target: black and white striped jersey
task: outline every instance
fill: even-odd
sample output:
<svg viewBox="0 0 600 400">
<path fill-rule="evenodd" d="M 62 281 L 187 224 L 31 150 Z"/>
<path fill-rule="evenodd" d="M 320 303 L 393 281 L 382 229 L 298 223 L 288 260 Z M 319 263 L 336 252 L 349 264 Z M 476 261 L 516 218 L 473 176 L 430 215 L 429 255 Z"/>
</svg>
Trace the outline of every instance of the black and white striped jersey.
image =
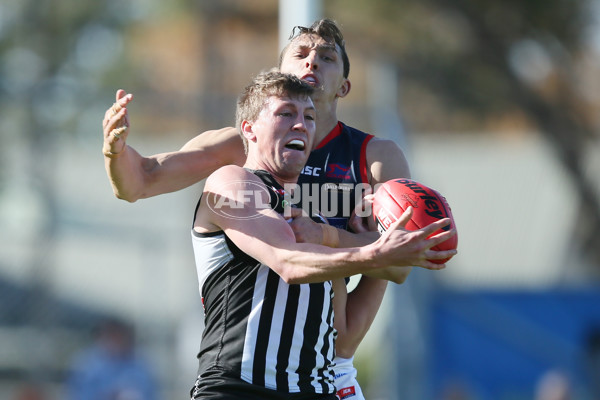
<svg viewBox="0 0 600 400">
<path fill-rule="evenodd" d="M 336 333 L 333 327 L 332 282 L 288 285 L 271 269 L 241 251 L 222 231 L 205 234 L 191 231 L 201 294 L 205 313 L 205 324 L 199 357 L 199 377 L 205 372 L 221 371 L 224 376 L 240 378 L 246 382 L 287 393 L 334 393 L 332 362 L 334 355 L 334 340 Z M 283 189 L 265 171 L 252 171 L 263 180 L 271 194 L 272 204 L 281 204 Z"/>
</svg>

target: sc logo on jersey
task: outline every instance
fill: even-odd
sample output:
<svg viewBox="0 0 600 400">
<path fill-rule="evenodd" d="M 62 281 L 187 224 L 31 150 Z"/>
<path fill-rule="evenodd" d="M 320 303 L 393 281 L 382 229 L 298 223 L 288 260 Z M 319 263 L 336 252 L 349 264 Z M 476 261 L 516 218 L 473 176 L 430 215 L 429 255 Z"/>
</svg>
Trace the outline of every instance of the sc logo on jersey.
<svg viewBox="0 0 600 400">
<path fill-rule="evenodd" d="M 301 172 L 302 175 L 316 176 L 320 176 L 322 168 L 318 167 L 314 167 L 306 165 Z"/>
</svg>

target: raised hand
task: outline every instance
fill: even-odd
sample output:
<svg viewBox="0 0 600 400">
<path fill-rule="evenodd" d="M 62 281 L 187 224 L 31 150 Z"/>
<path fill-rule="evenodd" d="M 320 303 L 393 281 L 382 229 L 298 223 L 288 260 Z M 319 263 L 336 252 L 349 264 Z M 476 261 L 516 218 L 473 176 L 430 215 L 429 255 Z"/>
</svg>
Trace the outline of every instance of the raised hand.
<svg viewBox="0 0 600 400">
<path fill-rule="evenodd" d="M 113 157 L 119 154 L 125 147 L 126 138 L 129 132 L 129 121 L 126 107 L 133 98 L 133 94 L 127 94 L 124 90 L 120 89 L 116 92 L 116 100 L 110 108 L 106 110 L 104 118 L 102 123 L 103 127 L 104 140 L 103 147 L 103 154 L 108 157 Z"/>
</svg>

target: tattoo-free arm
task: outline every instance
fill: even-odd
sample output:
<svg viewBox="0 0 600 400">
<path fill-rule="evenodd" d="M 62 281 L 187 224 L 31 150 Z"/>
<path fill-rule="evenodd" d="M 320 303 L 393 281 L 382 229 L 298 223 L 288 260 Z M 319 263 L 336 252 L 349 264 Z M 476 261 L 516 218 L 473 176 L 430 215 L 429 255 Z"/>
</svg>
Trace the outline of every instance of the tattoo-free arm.
<svg viewBox="0 0 600 400">
<path fill-rule="evenodd" d="M 271 268 L 280 275 L 284 281 L 291 284 L 320 282 L 336 278 L 340 278 L 406 262 L 406 253 L 415 254 L 420 258 L 429 256 L 430 250 L 423 252 L 423 247 L 432 247 L 454 233 L 445 232 L 434 238 L 427 238 L 432 232 L 449 223 L 447 219 L 435 226 L 412 232 L 396 229 L 408 220 L 401 220 L 375 242 L 362 247 L 342 248 L 333 249 L 309 243 L 296 243 L 293 231 L 283 217 L 271 209 L 257 207 L 258 203 L 247 194 L 256 191 L 256 185 L 263 183 L 255 175 L 239 167 L 228 166 L 219 169 L 207 179 L 195 223 L 195 229 L 201 232 L 208 232 L 222 229 L 233 242 L 243 251 Z M 424 260 L 418 264 L 430 269 L 439 269 L 445 267 Z M 224 182 L 236 182 L 237 188 L 222 184 Z M 419 260 L 409 260 L 410 266 Z"/>
<path fill-rule="evenodd" d="M 197 136 L 184 145 L 179 151 L 158 154 L 147 157 L 142 156 L 132 147 L 125 144 L 131 128 L 127 129 L 118 139 L 111 133 L 114 128 L 123 124 L 128 118 L 126 106 L 133 99 L 133 95 L 127 95 L 120 89 L 117 93 L 117 103 L 120 111 L 115 115 L 108 108 L 103 123 L 104 137 L 103 152 L 105 156 L 105 168 L 114 193 L 116 197 L 132 202 L 137 200 L 183 189 L 204 179 L 219 167 L 230 164 L 242 165 L 245 159 L 242 142 L 235 128 L 229 128 L 207 131 Z"/>
</svg>

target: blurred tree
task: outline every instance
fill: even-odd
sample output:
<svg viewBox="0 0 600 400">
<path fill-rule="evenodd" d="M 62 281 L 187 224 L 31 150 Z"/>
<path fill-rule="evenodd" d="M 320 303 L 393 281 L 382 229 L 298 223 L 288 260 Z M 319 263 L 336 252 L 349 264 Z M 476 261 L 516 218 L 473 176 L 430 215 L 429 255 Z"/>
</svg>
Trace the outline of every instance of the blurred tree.
<svg viewBox="0 0 600 400">
<path fill-rule="evenodd" d="M 24 210 L 31 218 L 16 235 L 23 234 L 32 244 L 24 270 L 29 272 L 31 296 L 26 299 L 24 319 L 35 328 L 44 331 L 59 324 L 56 303 L 51 302 L 52 292 L 50 284 L 55 265 L 55 253 L 57 245 L 57 232 L 60 228 L 61 210 L 56 196 L 63 188 L 56 173 L 58 149 L 64 140 L 72 140 L 77 132 L 76 126 L 86 107 L 92 107 L 100 90 L 89 81 L 91 68 L 100 65 L 107 66 L 102 72 L 108 76 L 110 65 L 102 63 L 100 58 L 90 59 L 94 51 L 103 50 L 96 45 L 106 43 L 114 29 L 125 22 L 126 11 L 115 2 L 84 3 L 74 0 L 21 0 L 0 5 L 0 105 L 0 121 L 12 129 L 2 129 L 2 140 L 25 150 L 17 155 L 12 154 L 15 146 L 1 146 L 2 159 L 12 159 L 16 165 L 8 165 L 7 170 L 16 167 L 10 173 L 12 184 L 21 188 L 19 192 L 29 193 L 41 210 L 38 220 L 31 216 L 32 210 Z M 47 342 L 36 343 L 37 347 L 22 355 L 29 374 L 42 380 L 52 378 L 54 346 L 49 337 Z"/>
<path fill-rule="evenodd" d="M 592 265 L 600 265 L 600 203 L 598 182 L 586 172 L 585 162 L 590 144 L 598 141 L 598 104 L 594 104 L 584 90 L 592 83 L 582 80 L 581 68 L 589 49 L 586 39 L 594 14 L 594 2 L 590 0 L 512 0 L 500 2 L 491 0 L 459 0 L 455 1 L 429 0 L 418 2 L 387 0 L 376 0 L 368 3 L 353 0 L 326 2 L 328 15 L 337 15 L 353 24 L 353 32 L 346 31 L 354 48 L 358 42 L 378 53 L 383 52 L 398 65 L 403 87 L 403 114 L 408 124 L 418 132 L 476 131 L 512 129 L 541 132 L 552 145 L 558 157 L 571 176 L 581 200 L 576 230 L 571 239 L 575 248 L 580 248 Z M 377 41 L 378 46 L 365 45 Z"/>
</svg>

